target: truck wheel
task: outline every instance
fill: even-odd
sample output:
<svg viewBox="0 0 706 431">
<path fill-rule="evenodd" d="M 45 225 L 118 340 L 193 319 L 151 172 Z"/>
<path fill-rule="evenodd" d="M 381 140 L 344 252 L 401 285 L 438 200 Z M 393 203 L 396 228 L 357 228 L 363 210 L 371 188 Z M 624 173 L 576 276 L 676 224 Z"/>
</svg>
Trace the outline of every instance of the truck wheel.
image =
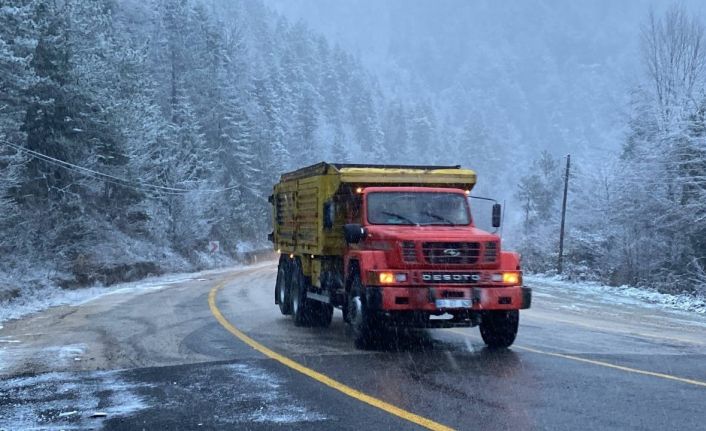
<svg viewBox="0 0 706 431">
<path fill-rule="evenodd" d="M 283 315 L 291 314 L 291 297 L 289 288 L 291 276 L 291 267 L 289 259 L 285 256 L 281 256 L 279 262 L 275 290 L 275 295 L 276 301 L 279 306 L 280 310 Z"/>
<path fill-rule="evenodd" d="M 372 343 L 374 327 L 374 319 L 367 309 L 364 295 L 363 294 L 363 287 L 358 274 L 354 274 L 352 279 L 351 286 L 348 297 L 347 311 L 347 315 L 353 334 L 355 347 L 359 349 L 369 349 Z"/>
<path fill-rule="evenodd" d="M 290 267 L 291 276 L 290 281 L 291 309 L 291 313 L 294 319 L 295 326 L 306 326 L 311 324 L 311 309 L 310 302 L 306 297 L 307 287 L 305 278 L 298 263 L 295 261 Z"/>
<path fill-rule="evenodd" d="M 519 321 L 519 310 L 511 310 L 509 311 L 489 311 L 483 314 L 480 325 L 480 332 L 483 339 L 489 348 L 506 348 L 513 344 L 518 331 Z"/>
</svg>

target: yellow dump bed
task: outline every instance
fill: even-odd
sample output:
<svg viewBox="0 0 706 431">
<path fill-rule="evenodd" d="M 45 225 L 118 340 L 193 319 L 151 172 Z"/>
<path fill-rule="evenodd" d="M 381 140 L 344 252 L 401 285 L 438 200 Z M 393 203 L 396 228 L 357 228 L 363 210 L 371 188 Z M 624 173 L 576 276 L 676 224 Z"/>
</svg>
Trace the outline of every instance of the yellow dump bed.
<svg viewBox="0 0 706 431">
<path fill-rule="evenodd" d="M 299 255 L 342 255 L 345 245 L 342 228 L 345 221 L 345 215 L 342 204 L 359 187 L 382 186 L 417 186 L 455 188 L 471 190 L 476 182 L 476 175 L 474 171 L 456 166 L 422 166 L 335 164 L 323 162 L 282 175 L 279 183 L 275 185 L 271 201 L 273 205 L 273 237 L 274 247 L 284 253 L 293 253 Z M 324 226 L 324 207 L 331 206 L 334 222 L 329 228 Z"/>
</svg>

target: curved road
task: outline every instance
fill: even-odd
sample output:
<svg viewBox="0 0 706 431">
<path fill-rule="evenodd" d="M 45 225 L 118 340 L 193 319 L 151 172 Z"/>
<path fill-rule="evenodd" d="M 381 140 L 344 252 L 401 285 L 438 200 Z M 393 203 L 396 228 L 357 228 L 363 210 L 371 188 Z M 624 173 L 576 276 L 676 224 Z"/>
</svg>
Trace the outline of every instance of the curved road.
<svg viewBox="0 0 706 431">
<path fill-rule="evenodd" d="M 466 429 L 706 429 L 706 316 L 651 307 L 633 300 L 611 305 L 604 298 L 535 283 L 534 308 L 522 312 L 520 332 L 516 344 L 506 351 L 486 350 L 476 328 L 385 333 L 377 351 L 356 351 L 338 310 L 330 328 L 298 328 L 272 303 L 276 264 L 269 263 L 243 269 L 197 274 L 177 283 L 145 289 L 120 289 L 77 306 L 56 307 L 21 320 L 6 322 L 0 332 L 0 430 L 32 429 L 339 429 L 343 430 Z"/>
</svg>

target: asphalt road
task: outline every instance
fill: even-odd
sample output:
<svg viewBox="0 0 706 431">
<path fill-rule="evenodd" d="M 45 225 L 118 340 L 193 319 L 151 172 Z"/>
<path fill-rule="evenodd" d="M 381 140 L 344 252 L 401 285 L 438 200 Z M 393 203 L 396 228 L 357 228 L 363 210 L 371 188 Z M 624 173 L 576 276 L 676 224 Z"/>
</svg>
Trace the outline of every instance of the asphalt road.
<svg viewBox="0 0 706 431">
<path fill-rule="evenodd" d="M 299 328 L 273 304 L 274 263 L 244 269 L 202 274 L 158 288 L 124 290 L 75 306 L 57 307 L 20 320 L 5 323 L 0 332 L 0 429 L 102 429 L 111 430 L 200 429 L 331 429 L 344 430 L 467 429 L 471 430 L 542 429 L 706 429 L 706 315 L 664 310 L 629 301 L 613 304 L 601 297 L 536 284 L 533 308 L 521 313 L 521 328 L 516 344 L 508 350 L 486 350 L 476 328 L 386 333 L 377 351 L 356 351 L 338 310 L 330 328 Z"/>
</svg>

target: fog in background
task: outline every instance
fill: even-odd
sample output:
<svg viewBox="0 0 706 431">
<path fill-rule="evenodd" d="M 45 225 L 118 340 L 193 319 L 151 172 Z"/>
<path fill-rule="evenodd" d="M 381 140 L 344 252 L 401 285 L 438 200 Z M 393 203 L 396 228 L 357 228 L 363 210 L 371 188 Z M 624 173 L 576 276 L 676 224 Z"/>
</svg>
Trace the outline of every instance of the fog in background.
<svg viewBox="0 0 706 431">
<path fill-rule="evenodd" d="M 447 163 L 461 162 L 480 171 L 479 185 L 482 190 L 501 194 L 516 183 L 530 161 L 545 149 L 558 157 L 571 152 L 580 163 L 598 163 L 620 152 L 626 136 L 630 92 L 644 73 L 640 64 L 640 30 L 651 10 L 661 13 L 671 3 L 650 1 L 544 1 L 386 0 L 321 1 L 317 0 L 265 0 L 267 4 L 294 21 L 300 20 L 358 57 L 380 80 L 382 91 L 389 97 L 413 102 L 421 99 L 431 104 L 443 139 L 456 139 L 466 151 L 442 156 Z M 686 8 L 700 15 L 703 9 L 700 2 L 684 2 Z M 436 147 L 419 154 L 420 161 L 435 156 Z"/>
</svg>

